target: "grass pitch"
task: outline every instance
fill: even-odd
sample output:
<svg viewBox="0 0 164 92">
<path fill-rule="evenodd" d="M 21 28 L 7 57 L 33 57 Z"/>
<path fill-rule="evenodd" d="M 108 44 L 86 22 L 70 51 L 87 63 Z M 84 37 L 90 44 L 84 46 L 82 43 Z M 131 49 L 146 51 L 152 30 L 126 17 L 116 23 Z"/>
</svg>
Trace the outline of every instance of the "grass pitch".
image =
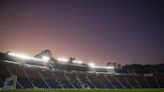
<svg viewBox="0 0 164 92">
<path fill-rule="evenodd" d="M 70 90 L 72 89 L 68 90 L 70 89 L 66 90 L 0 90 L 0 92 L 164 92 L 164 89 L 159 89 L 153 88 L 155 89 L 116 89 L 102 90 L 97 90 L 91 89 L 87 90 L 89 89 L 83 90 L 85 89 L 78 89 L 80 90 L 76 89 Z"/>
</svg>

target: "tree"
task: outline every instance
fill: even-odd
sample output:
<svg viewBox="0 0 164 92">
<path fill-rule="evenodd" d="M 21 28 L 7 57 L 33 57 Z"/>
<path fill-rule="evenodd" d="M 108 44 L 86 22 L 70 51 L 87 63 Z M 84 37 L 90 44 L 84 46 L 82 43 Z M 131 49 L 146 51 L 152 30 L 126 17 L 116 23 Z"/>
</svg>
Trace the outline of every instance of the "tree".
<svg viewBox="0 0 164 92">
<path fill-rule="evenodd" d="M 112 66 L 112 64 L 113 63 L 109 62 L 105 65 L 108 66 Z"/>
<path fill-rule="evenodd" d="M 121 64 L 118 64 L 117 67 L 120 68 L 122 67 Z"/>
<path fill-rule="evenodd" d="M 113 62 L 113 66 L 116 68 L 117 67 L 117 63 L 115 62 Z"/>
</svg>

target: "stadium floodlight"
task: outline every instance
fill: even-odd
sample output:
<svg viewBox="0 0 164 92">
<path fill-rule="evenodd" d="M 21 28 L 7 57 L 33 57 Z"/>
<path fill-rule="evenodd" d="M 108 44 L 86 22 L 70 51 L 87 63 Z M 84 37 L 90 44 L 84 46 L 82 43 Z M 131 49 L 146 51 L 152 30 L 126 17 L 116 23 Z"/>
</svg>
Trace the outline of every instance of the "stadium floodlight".
<svg viewBox="0 0 164 92">
<path fill-rule="evenodd" d="M 75 60 L 71 61 L 74 63 L 80 64 L 84 63 L 81 61 Z"/>
<path fill-rule="evenodd" d="M 13 53 L 9 52 L 8 55 L 18 58 L 26 60 L 31 60 L 42 61 L 44 60 L 40 59 L 32 57 L 26 55 L 15 53 Z"/>
<path fill-rule="evenodd" d="M 42 56 L 42 58 L 44 62 L 47 62 L 51 59 L 47 56 Z"/>
<path fill-rule="evenodd" d="M 25 55 L 13 53 L 8 53 L 8 55 L 12 56 L 23 59 L 32 59 L 34 58 L 26 55 Z"/>
<path fill-rule="evenodd" d="M 65 58 L 58 58 L 56 59 L 60 62 L 68 62 L 69 60 Z"/>
<path fill-rule="evenodd" d="M 91 67 L 94 67 L 95 65 L 95 64 L 91 62 L 87 64 Z"/>
<path fill-rule="evenodd" d="M 93 63 L 89 62 L 91 63 L 88 63 L 89 67 L 93 68 L 97 68 L 110 69 L 114 69 L 114 66 L 97 66 Z"/>
<path fill-rule="evenodd" d="M 99 68 L 110 69 L 114 69 L 114 67 L 112 66 L 94 66 L 95 68 Z"/>
<path fill-rule="evenodd" d="M 114 66 L 108 66 L 105 68 L 110 69 L 114 69 Z"/>
</svg>

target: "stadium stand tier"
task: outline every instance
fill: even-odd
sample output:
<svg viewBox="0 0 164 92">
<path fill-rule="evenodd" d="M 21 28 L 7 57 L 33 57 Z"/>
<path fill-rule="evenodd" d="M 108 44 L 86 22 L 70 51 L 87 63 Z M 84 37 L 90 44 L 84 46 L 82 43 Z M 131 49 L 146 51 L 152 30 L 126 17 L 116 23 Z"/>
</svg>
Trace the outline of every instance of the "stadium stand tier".
<svg viewBox="0 0 164 92">
<path fill-rule="evenodd" d="M 33 89 L 37 88 L 50 89 L 115 89 L 119 88 L 120 89 L 124 89 L 129 88 L 127 89 L 140 88 L 164 88 L 164 66 L 163 64 L 153 65 L 136 65 L 138 64 L 128 65 L 123 66 L 120 68 L 109 69 L 97 68 L 91 68 L 88 66 L 84 64 L 79 65 L 81 64 L 65 63 L 67 64 L 60 63 L 56 60 L 54 58 L 53 64 L 51 61 L 50 65 L 46 66 L 42 66 L 34 64 L 19 63 L 23 61 L 23 60 L 12 57 L 5 53 L 0 53 L 0 87 L 3 88 L 5 83 L 6 79 L 11 77 L 12 76 L 17 76 L 16 88 L 19 89 Z M 33 60 L 30 62 L 39 62 L 34 60 Z"/>
</svg>

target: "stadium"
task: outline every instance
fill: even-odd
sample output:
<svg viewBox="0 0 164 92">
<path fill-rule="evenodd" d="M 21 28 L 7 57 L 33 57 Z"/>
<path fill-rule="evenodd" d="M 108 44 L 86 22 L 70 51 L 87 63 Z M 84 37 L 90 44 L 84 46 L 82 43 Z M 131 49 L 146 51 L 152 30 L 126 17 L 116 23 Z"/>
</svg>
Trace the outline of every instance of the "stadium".
<svg viewBox="0 0 164 92">
<path fill-rule="evenodd" d="M 0 0 L 0 92 L 164 92 L 164 4 L 163 0 Z"/>
<path fill-rule="evenodd" d="M 54 58 L 50 50 L 45 50 L 40 53 L 36 55 L 33 57 L 11 52 L 4 53 L 0 52 L 0 86 L 3 91 L 9 89 L 11 89 L 17 91 L 38 91 L 45 91 L 45 90 L 57 92 L 67 91 L 70 92 L 77 92 L 84 91 L 95 92 L 99 91 L 104 92 L 104 91 L 113 92 L 129 92 L 143 92 L 141 91 L 150 92 L 163 92 L 164 84 L 164 64 L 148 65 L 139 65 L 135 64 L 131 65 L 127 65 L 120 67 L 115 66 L 111 64 L 107 66 L 99 66 L 95 64 L 93 62 L 86 64 L 83 63 L 83 61 L 76 60 L 76 58 L 64 59 L 66 58 Z"/>
</svg>

